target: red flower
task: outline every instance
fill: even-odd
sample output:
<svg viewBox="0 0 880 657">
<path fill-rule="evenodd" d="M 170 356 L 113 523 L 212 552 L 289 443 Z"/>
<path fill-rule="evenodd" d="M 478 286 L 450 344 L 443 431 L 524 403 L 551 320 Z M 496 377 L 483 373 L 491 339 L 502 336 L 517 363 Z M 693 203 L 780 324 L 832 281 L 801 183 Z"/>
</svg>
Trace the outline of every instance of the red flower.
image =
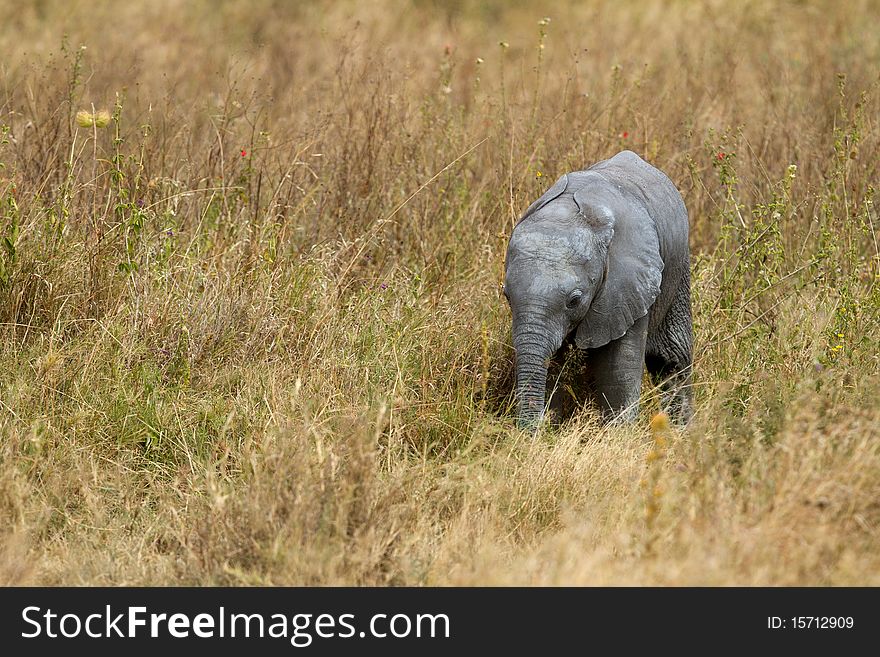
<svg viewBox="0 0 880 657">
<path fill-rule="evenodd" d="M 247 156 L 247 152 L 245 149 L 241 149 L 240 154 L 241 152 L 241 157 L 245 157 Z"/>
<path fill-rule="evenodd" d="M 725 153 L 723 152 L 719 152 L 717 155 L 717 159 L 719 160 L 723 160 L 725 157 Z"/>
<path fill-rule="evenodd" d="M 622 138 L 624 138 L 624 139 L 628 138 L 628 132 L 626 131 L 625 130 L 622 134 Z"/>
</svg>

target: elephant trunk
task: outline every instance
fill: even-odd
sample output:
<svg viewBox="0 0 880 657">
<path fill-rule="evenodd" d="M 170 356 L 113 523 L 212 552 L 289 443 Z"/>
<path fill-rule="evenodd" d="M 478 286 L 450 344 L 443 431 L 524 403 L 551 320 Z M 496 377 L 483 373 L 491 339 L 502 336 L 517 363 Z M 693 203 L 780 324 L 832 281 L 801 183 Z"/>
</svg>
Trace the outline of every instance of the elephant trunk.
<svg viewBox="0 0 880 657">
<path fill-rule="evenodd" d="M 514 322 L 513 340 L 516 353 L 516 393 L 518 406 L 517 424 L 521 429 L 532 430 L 537 429 L 544 413 L 547 374 L 548 370 L 548 362 L 554 351 L 552 339 L 547 336 L 548 330 L 545 322 L 523 320 Z"/>
</svg>

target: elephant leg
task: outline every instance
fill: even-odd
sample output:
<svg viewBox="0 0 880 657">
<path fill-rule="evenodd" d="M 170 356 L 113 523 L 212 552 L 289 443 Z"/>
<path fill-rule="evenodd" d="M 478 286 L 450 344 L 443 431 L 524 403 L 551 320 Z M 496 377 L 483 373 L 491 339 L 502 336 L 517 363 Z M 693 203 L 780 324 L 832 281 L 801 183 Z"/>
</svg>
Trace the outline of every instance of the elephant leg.
<svg viewBox="0 0 880 657">
<path fill-rule="evenodd" d="M 687 425 L 693 414 L 693 402 L 692 371 L 693 367 L 692 352 L 693 338 L 689 288 L 685 285 L 679 288 L 666 316 L 657 331 L 652 331 L 647 340 L 645 362 L 652 382 L 660 388 L 660 399 L 661 409 L 669 414 L 673 421 L 682 426 Z"/>
<path fill-rule="evenodd" d="M 595 398 L 607 420 L 635 421 L 638 414 L 646 345 L 648 318 L 644 317 L 635 322 L 622 337 L 588 353 L 591 382 Z"/>
</svg>

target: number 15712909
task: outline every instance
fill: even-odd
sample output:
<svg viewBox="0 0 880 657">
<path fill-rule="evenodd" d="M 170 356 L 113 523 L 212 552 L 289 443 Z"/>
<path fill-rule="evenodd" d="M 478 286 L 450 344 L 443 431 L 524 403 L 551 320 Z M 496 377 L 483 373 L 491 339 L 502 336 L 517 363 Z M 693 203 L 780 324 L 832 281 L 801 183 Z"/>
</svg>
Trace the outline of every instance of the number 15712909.
<svg viewBox="0 0 880 657">
<path fill-rule="evenodd" d="M 768 629 L 850 629 L 854 627 L 854 621 L 853 617 L 845 616 L 795 616 L 789 617 L 769 616 L 767 619 L 767 625 Z"/>
</svg>

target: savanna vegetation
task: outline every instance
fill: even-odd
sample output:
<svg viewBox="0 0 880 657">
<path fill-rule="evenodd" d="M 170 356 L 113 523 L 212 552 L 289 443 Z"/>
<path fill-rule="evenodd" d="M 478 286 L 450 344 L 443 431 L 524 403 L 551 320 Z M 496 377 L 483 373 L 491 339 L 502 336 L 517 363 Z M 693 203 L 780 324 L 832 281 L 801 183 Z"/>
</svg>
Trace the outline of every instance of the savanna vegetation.
<svg viewBox="0 0 880 657">
<path fill-rule="evenodd" d="M 529 2 L 397 0 L 320 2 L 92 2 L 0 2 L 0 469 L 0 582 L 7 584 L 502 584 L 880 585 L 880 263 L 876 196 L 880 171 L 880 4 L 874 0 Z M 563 172 L 585 167 L 628 147 L 668 173 L 683 194 L 691 219 L 696 417 L 685 431 L 667 427 L 657 413 L 656 392 L 646 382 L 640 420 L 635 426 L 603 426 L 590 408 L 534 437 L 514 429 L 509 312 L 500 291 L 507 237 L 519 214 Z M 555 394 L 567 394 L 564 370 Z"/>
</svg>

